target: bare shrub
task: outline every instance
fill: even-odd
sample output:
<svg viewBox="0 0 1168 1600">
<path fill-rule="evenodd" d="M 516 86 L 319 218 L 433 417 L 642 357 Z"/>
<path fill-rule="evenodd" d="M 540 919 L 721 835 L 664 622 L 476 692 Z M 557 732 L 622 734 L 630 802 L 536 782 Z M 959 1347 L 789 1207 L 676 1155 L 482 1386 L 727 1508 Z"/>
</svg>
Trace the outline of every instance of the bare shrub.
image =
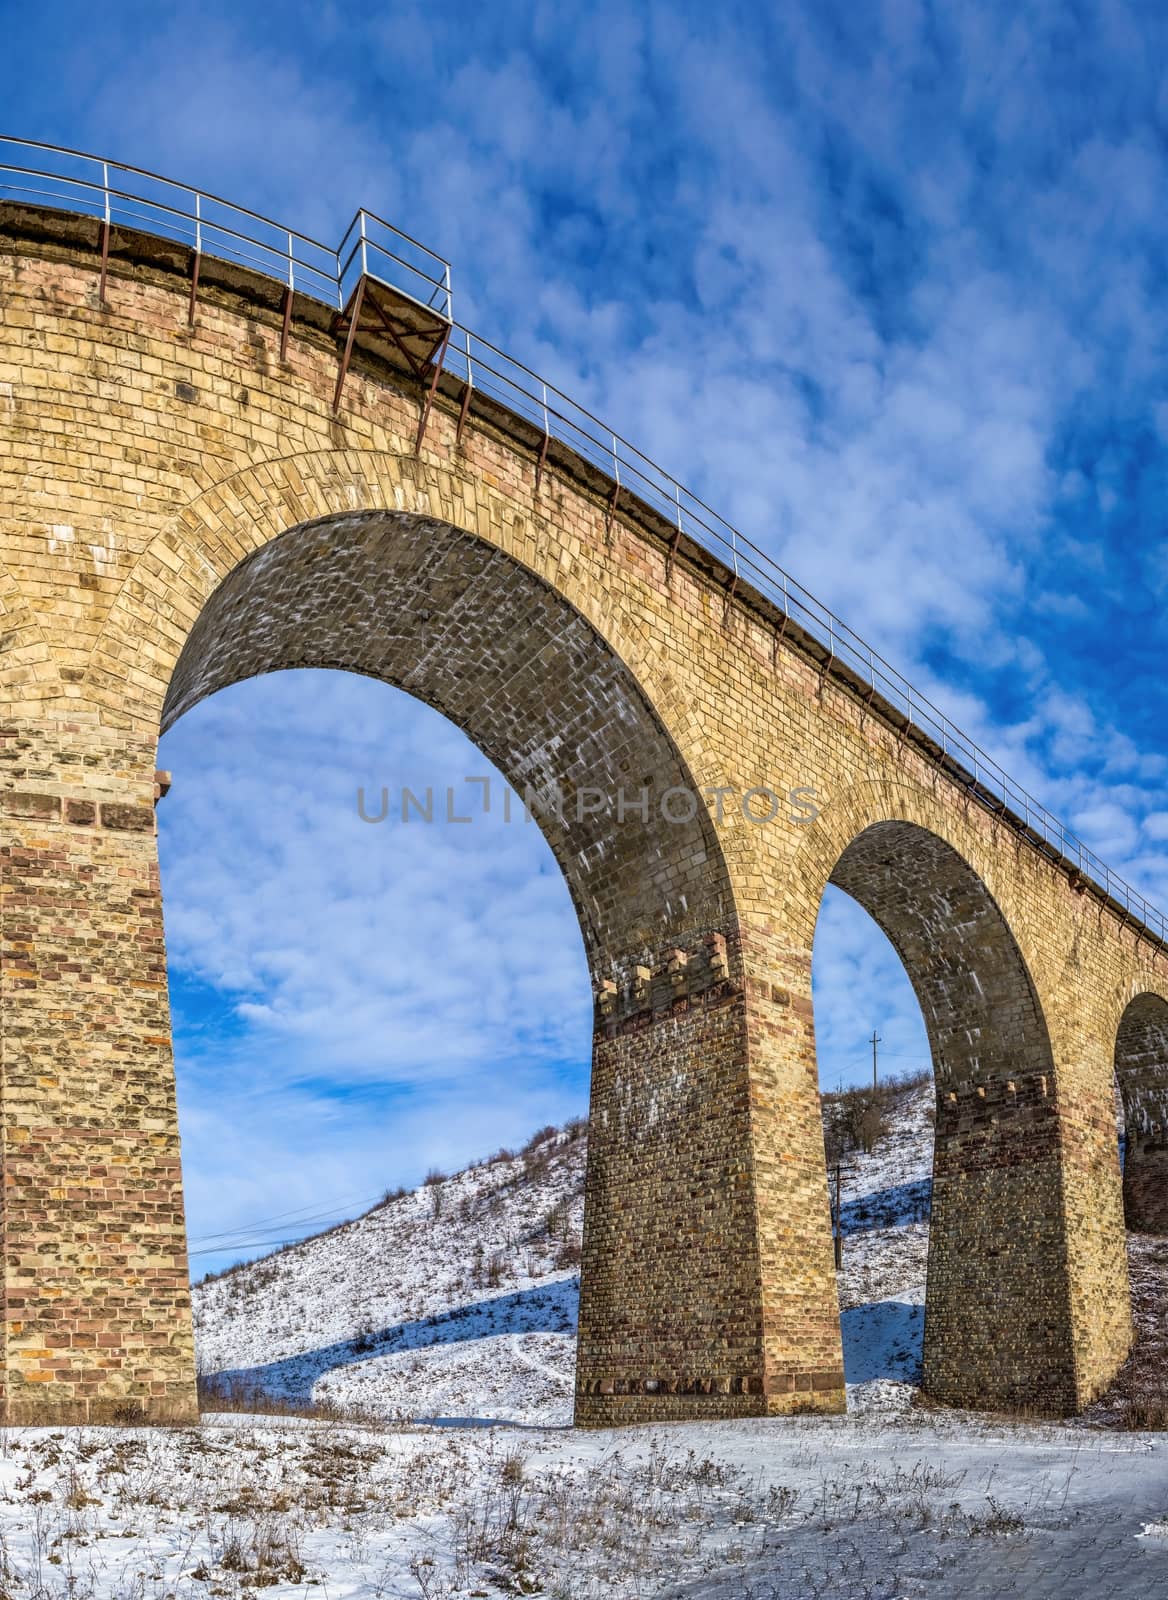
<svg viewBox="0 0 1168 1600">
<path fill-rule="evenodd" d="M 1168 1431 L 1168 1396 L 1155 1397 L 1139 1396 L 1127 1401 L 1117 1420 L 1117 1426 L 1126 1431 Z"/>
<path fill-rule="evenodd" d="M 360 1420 L 358 1413 L 323 1402 L 295 1400 L 272 1394 L 254 1381 L 250 1382 L 243 1379 L 200 1374 L 196 1382 L 200 1414 L 250 1414 L 283 1417 L 295 1417 L 338 1422 Z"/>
<path fill-rule="evenodd" d="M 576 1239 L 565 1239 L 558 1247 L 554 1260 L 555 1270 L 578 1269 L 582 1261 L 582 1244 Z"/>
</svg>

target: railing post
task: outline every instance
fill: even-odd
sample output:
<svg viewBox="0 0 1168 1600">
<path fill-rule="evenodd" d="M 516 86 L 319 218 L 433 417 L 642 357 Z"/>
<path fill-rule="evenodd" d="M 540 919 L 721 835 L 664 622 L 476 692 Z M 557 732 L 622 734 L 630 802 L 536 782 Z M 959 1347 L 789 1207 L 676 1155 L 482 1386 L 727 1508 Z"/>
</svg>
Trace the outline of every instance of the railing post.
<svg viewBox="0 0 1168 1600">
<path fill-rule="evenodd" d="M 469 330 L 465 330 L 465 348 L 466 376 L 456 430 L 456 444 L 460 444 L 464 425 L 468 412 L 473 386 L 473 372 L 471 354 L 471 335 Z"/>
<path fill-rule="evenodd" d="M 621 487 L 616 433 L 610 433 L 613 464 L 614 487 L 610 499 L 606 515 L 606 537 L 610 536 L 619 500 Z"/>
<path fill-rule="evenodd" d="M 195 244 L 188 314 L 188 327 L 193 330 L 195 323 L 195 315 L 202 249 L 201 216 L 201 193 L 195 190 Z"/>
<path fill-rule="evenodd" d="M 547 397 L 547 383 L 541 381 L 542 397 L 543 437 L 535 471 L 535 492 L 539 490 L 550 441 L 549 416 Z"/>
<path fill-rule="evenodd" d="M 280 349 L 280 361 L 286 360 L 293 305 L 294 285 L 294 244 L 292 231 L 287 232 L 288 254 L 288 263 L 287 282 L 284 295 L 283 316 Z"/>
<path fill-rule="evenodd" d="M 111 203 L 109 177 L 109 163 L 104 159 L 102 163 L 103 185 L 103 217 L 101 229 L 101 267 L 99 287 L 99 304 L 104 307 L 106 303 L 106 291 L 111 223 Z"/>
</svg>

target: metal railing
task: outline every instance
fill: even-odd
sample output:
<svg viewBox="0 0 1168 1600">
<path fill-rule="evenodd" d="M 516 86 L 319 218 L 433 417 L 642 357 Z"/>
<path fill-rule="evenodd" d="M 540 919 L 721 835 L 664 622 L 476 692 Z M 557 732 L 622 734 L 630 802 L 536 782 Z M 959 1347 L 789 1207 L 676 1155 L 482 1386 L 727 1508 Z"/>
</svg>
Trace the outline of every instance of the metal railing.
<svg viewBox="0 0 1168 1600">
<path fill-rule="evenodd" d="M 614 483 L 614 508 L 622 491 L 645 503 L 683 536 L 702 546 L 816 641 L 825 654 L 825 671 L 841 664 L 935 745 L 943 769 L 990 812 L 1009 813 L 1035 848 L 1063 858 L 1133 920 L 1168 944 L 1168 921 L 870 646 L 754 544 L 649 458 L 530 369 L 453 320 L 449 264 L 419 243 L 365 210 L 358 212 L 337 251 L 240 207 L 138 169 L 56 147 L 0 137 L 0 197 L 63 209 L 166 238 L 260 273 L 337 310 L 343 310 L 361 273 L 380 280 L 453 324 L 443 369 L 533 426 L 547 441 L 555 438 Z M 15 159 L 22 152 L 34 152 L 35 162 Z"/>
<path fill-rule="evenodd" d="M 261 274 L 339 311 L 345 308 L 356 281 L 363 273 L 388 284 L 447 321 L 453 320 L 449 263 L 373 213 L 358 210 L 338 250 L 227 201 L 138 168 L 41 143 L 0 137 L 0 198 L 88 215 L 109 225 L 136 229 Z"/>
</svg>

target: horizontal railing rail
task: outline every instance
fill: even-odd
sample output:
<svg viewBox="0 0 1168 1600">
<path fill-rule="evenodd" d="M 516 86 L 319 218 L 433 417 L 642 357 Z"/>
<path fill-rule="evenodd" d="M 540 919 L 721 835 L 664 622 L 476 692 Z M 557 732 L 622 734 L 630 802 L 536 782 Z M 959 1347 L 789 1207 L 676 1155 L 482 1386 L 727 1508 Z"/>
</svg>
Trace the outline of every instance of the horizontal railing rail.
<svg viewBox="0 0 1168 1600">
<path fill-rule="evenodd" d="M 361 274 L 380 279 L 452 325 L 443 368 L 469 388 L 529 423 L 547 442 L 555 438 L 614 484 L 614 509 L 624 491 L 664 518 L 676 532 L 715 555 L 737 582 L 746 583 L 819 645 L 825 670 L 845 669 L 929 741 L 944 770 L 988 810 L 1012 817 L 1035 847 L 1061 859 L 1161 942 L 1168 944 L 1168 920 L 881 656 L 756 545 L 649 458 L 546 380 L 453 319 L 449 264 L 426 247 L 370 212 L 358 211 L 337 250 L 231 203 L 137 168 L 45 144 L 0 137 L 0 197 L 91 215 L 112 225 L 132 227 L 258 272 L 340 311 Z"/>
<path fill-rule="evenodd" d="M 223 199 L 125 164 L 31 141 L 0 137 L 0 197 L 68 209 L 112 225 L 135 228 L 259 273 L 341 311 L 348 302 L 355 258 L 361 272 L 385 282 L 449 322 L 453 319 L 449 263 L 371 212 L 357 211 L 339 251 Z"/>
</svg>

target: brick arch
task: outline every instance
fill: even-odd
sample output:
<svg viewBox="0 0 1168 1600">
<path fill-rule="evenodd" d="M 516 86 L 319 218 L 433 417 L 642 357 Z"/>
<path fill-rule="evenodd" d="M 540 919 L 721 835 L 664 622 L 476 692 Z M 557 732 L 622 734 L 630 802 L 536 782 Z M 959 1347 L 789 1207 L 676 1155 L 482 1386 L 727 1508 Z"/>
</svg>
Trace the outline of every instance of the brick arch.
<svg viewBox="0 0 1168 1600">
<path fill-rule="evenodd" d="M 899 954 L 920 1005 L 928 1034 L 939 1097 L 1000 1095 L 1011 1081 L 1017 1092 L 1043 1079 L 1053 1095 L 1054 1063 L 1044 1014 L 1027 965 L 1005 917 L 981 875 L 947 838 L 918 822 L 895 818 L 870 823 L 846 845 L 827 880 L 860 904 L 879 925 Z"/>
<path fill-rule="evenodd" d="M 734 899 L 712 818 L 703 804 L 687 822 L 664 816 L 660 798 L 671 790 L 696 791 L 695 779 L 637 679 L 590 623 L 555 588 L 496 545 L 432 517 L 404 511 L 362 511 L 309 521 L 253 548 L 213 590 L 187 633 L 161 710 L 162 731 L 206 696 L 234 682 L 283 668 L 323 667 L 354 671 L 403 689 L 451 718 L 499 769 L 520 797 L 532 791 L 534 814 L 567 878 L 596 980 L 619 988 L 630 981 L 630 963 L 660 967 L 664 951 L 681 946 L 697 970 L 707 936 L 717 933 L 731 954 L 737 947 Z"/>
<path fill-rule="evenodd" d="M 1120 1018 L 1115 1037 L 1115 1071 L 1124 1110 L 1126 1136 L 1123 1175 L 1123 1195 L 1126 1226 L 1137 1232 L 1168 1234 L 1168 997 L 1146 989 L 1130 1000 Z"/>
<path fill-rule="evenodd" d="M 314 520 L 374 511 L 407 512 L 441 521 L 501 548 L 566 597 L 636 675 L 681 748 L 700 753 L 703 743 L 700 714 L 644 631 L 624 617 L 611 590 L 588 570 L 577 542 L 559 531 L 554 517 L 536 521 L 524 513 L 521 500 L 477 475 L 405 454 L 368 450 L 320 450 L 264 461 L 213 484 L 190 501 L 136 559 L 108 613 L 92 649 L 85 677 L 87 690 L 110 725 L 156 729 L 171 676 L 186 637 L 213 591 L 244 559 L 291 528 Z M 134 710 L 127 710 L 127 682 L 136 692 Z"/>
<path fill-rule="evenodd" d="M 850 794 L 826 815 L 803 851 L 815 882 L 840 888 L 866 910 L 896 948 L 921 1007 L 933 1056 L 936 1114 L 923 1365 L 924 1387 L 952 1403 L 1012 1405 L 1042 1371 L 1053 1410 L 1073 1403 L 1076 1375 L 1067 1262 L 1066 1215 L 1054 1057 L 1042 1004 L 1011 925 L 978 867 L 971 862 L 977 842 L 972 828 L 942 817 L 927 792 L 887 785 L 883 790 Z"/>
<path fill-rule="evenodd" d="M 265 523 L 252 519 L 245 552 L 214 587 L 209 574 L 238 553 L 238 543 L 213 552 L 208 568 L 191 567 L 191 535 L 154 551 L 156 570 L 127 588 L 102 652 L 114 648 L 122 627 L 164 642 L 146 666 L 157 675 L 175 657 L 158 713 L 163 728 L 216 689 L 256 674 L 287 667 L 331 667 L 377 677 L 419 697 L 460 726 L 517 790 L 567 797 L 566 823 L 548 805 L 538 816 L 576 905 L 595 986 L 591 1122 L 578 1346 L 577 1418 L 601 1422 L 632 1397 L 664 1416 L 688 1414 L 698 1394 L 725 1413 L 753 1414 L 793 1403 L 794 1378 L 772 1398 L 768 1334 L 758 1310 L 759 1247 L 753 1195 L 739 1182 L 749 1100 L 745 985 L 735 897 L 712 818 L 701 804 L 688 822 L 665 821 L 657 799 L 670 789 L 694 791 L 695 780 L 667 722 L 628 663 L 564 592 L 570 586 L 556 562 L 554 583 L 503 545 L 418 509 L 332 511 L 264 538 Z M 707 1314 L 711 1292 L 718 1294 L 717 1332 L 696 1354 L 679 1331 Z M 614 797 L 624 787 L 630 800 L 649 788 L 648 816 L 615 812 Z M 585 785 L 605 797 L 595 814 L 570 803 Z M 157 684 L 142 679 L 138 693 L 157 696 Z M 341 497 L 363 499 L 362 489 L 349 483 Z M 591 609 L 607 615 L 603 595 Z"/>
<path fill-rule="evenodd" d="M 825 798 L 812 824 L 807 826 L 791 867 L 794 877 L 806 887 L 806 902 L 800 909 L 806 933 L 813 934 L 823 892 L 849 848 L 868 828 L 900 822 L 934 836 L 951 850 L 981 882 L 1009 930 L 1024 965 L 1040 994 L 1050 986 L 1051 961 L 1043 946 L 1040 930 L 1020 894 L 1029 861 L 1015 835 L 971 800 L 956 806 L 952 797 L 910 781 L 885 778 L 854 783 Z"/>
</svg>

